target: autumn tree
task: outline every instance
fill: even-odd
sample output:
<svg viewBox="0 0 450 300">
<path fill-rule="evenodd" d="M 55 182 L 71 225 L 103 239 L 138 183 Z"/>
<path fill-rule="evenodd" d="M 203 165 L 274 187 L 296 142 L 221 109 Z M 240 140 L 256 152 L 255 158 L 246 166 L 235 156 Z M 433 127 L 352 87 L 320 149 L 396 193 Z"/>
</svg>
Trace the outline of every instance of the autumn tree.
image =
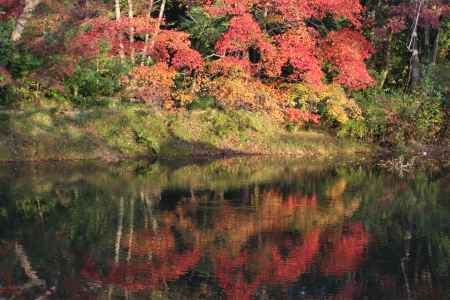
<svg viewBox="0 0 450 300">
<path fill-rule="evenodd" d="M 223 56 L 232 56 L 250 61 L 254 74 L 261 79 L 268 78 L 281 78 L 288 81 L 305 81 L 320 87 L 326 79 L 335 81 L 351 89 L 363 88 L 373 84 L 373 80 L 368 73 L 364 62 L 373 52 L 370 44 L 361 33 L 364 8 L 356 1 L 352 0 L 332 1 L 323 1 L 311 0 L 307 1 L 287 0 L 261 1 L 243 1 L 227 0 L 204 4 L 205 11 L 214 16 L 228 16 L 230 20 L 228 29 L 217 42 L 215 47 L 218 55 Z M 328 68 L 328 76 L 322 71 L 327 63 L 332 65 Z"/>
</svg>

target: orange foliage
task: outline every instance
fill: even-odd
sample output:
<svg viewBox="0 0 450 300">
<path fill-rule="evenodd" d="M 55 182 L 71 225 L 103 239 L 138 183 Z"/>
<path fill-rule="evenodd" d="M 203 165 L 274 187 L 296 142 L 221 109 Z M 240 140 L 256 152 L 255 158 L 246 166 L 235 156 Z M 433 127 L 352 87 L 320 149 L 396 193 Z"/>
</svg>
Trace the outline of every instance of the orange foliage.
<svg viewBox="0 0 450 300">
<path fill-rule="evenodd" d="M 310 122 L 315 124 L 319 123 L 320 117 L 319 115 L 305 111 L 298 109 L 292 108 L 288 108 L 286 111 L 286 115 L 289 122 L 294 123 L 306 123 Z"/>
<path fill-rule="evenodd" d="M 251 66 L 248 60 L 246 60 L 234 57 L 227 56 L 209 63 L 205 67 L 206 73 L 205 75 L 213 78 L 222 76 L 230 78 L 246 78 L 250 79 Z"/>
<path fill-rule="evenodd" d="M 220 78 L 209 83 L 208 88 L 210 94 L 216 98 L 219 105 L 225 108 L 241 108 L 255 111 L 260 110 L 270 112 L 276 115 L 280 115 L 279 108 L 281 105 L 287 101 L 284 95 L 275 89 L 268 86 L 258 81 L 247 81 L 240 79 L 232 79 Z"/>
<path fill-rule="evenodd" d="M 138 66 L 133 69 L 131 73 L 131 79 L 125 79 L 125 83 L 130 83 L 130 88 L 135 91 L 135 95 L 147 103 L 156 103 L 161 104 L 171 99 L 171 91 L 174 84 L 174 79 L 176 75 L 176 71 L 163 63 L 159 63 L 150 67 L 146 66 Z"/>
</svg>

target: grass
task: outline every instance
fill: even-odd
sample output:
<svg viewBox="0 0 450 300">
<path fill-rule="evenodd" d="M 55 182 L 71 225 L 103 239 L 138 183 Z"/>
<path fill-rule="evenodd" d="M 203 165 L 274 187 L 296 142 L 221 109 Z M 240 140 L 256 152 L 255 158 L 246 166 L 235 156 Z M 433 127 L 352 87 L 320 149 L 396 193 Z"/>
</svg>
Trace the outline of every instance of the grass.
<svg viewBox="0 0 450 300">
<path fill-rule="evenodd" d="M 158 157 L 171 159 L 182 158 L 224 156 L 236 154 L 290 155 L 297 156 L 334 157 L 343 155 L 350 156 L 370 152 L 370 146 L 335 138 L 326 132 L 315 130 L 289 132 L 278 122 L 266 114 L 241 111 L 232 111 L 228 112 L 211 109 L 167 113 L 163 113 L 142 105 L 122 105 L 112 108 L 99 108 L 83 111 L 31 110 L 23 112 L 0 112 L 0 161 L 82 160 L 89 159 L 116 160 L 140 157 Z"/>
</svg>

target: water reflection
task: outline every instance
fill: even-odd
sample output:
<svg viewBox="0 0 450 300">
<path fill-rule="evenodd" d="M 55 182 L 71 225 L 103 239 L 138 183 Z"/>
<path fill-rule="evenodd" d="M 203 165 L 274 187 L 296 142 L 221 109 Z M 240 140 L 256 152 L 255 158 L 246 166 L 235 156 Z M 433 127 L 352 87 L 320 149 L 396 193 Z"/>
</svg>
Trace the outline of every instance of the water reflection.
<svg viewBox="0 0 450 300">
<path fill-rule="evenodd" d="M 309 162 L 246 158 L 197 164 L 161 163 L 152 164 L 130 163 L 111 166 L 90 163 L 66 165 L 7 165 L 0 169 L 0 296 L 21 299 L 118 299 L 365 299 L 447 299 L 449 295 L 450 238 L 448 173 L 427 174 L 420 172 L 409 178 L 399 178 L 367 167 L 355 166 L 326 166 Z"/>
</svg>

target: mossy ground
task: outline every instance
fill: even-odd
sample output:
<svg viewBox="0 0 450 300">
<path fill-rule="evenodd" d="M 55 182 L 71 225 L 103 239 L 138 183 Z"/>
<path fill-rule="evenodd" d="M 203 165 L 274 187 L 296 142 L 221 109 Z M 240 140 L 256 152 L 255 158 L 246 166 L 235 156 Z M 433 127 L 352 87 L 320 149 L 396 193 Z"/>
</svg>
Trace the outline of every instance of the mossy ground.
<svg viewBox="0 0 450 300">
<path fill-rule="evenodd" d="M 303 156 L 328 157 L 358 155 L 370 152 L 370 146 L 335 138 L 327 133 L 317 130 L 299 130 L 294 132 L 286 130 L 283 125 L 266 114 L 243 111 L 232 111 L 228 112 L 212 109 L 163 113 L 142 105 L 133 104 L 106 108 L 97 108 L 83 111 L 45 110 L 35 110 L 0 112 L 0 161 L 78 160 L 91 159 L 116 160 L 140 157 L 180 158 L 226 156 L 236 154 L 248 155 L 261 154 L 273 154 Z"/>
</svg>

